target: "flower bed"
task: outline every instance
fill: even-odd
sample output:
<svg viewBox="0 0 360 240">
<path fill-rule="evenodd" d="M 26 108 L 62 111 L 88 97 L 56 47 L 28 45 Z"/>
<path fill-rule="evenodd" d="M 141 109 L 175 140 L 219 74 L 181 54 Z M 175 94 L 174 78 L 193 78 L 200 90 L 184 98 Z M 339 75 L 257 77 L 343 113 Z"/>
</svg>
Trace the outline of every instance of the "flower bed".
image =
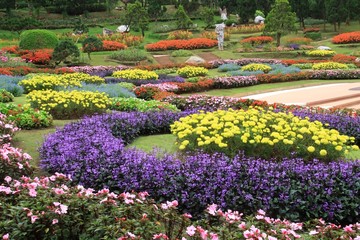
<svg viewBox="0 0 360 240">
<path fill-rule="evenodd" d="M 227 32 L 239 34 L 240 33 L 249 33 L 262 32 L 264 29 L 265 25 L 261 24 L 257 25 L 243 25 L 231 27 L 226 29 Z"/>
<path fill-rule="evenodd" d="M 0 89 L 0 103 L 12 102 L 14 99 L 14 98 L 13 94 L 4 89 Z"/>
<path fill-rule="evenodd" d="M 323 63 L 317 63 L 313 64 L 312 69 L 315 70 L 324 70 L 341 69 L 348 69 L 348 66 L 345 64 L 334 62 L 325 62 Z"/>
<path fill-rule="evenodd" d="M 56 74 L 73 73 L 74 71 L 68 68 L 60 68 L 56 69 L 44 68 L 36 68 L 23 66 L 20 66 L 16 67 L 8 67 L 0 68 L 0 74 L 4 75 L 19 76 L 24 76 L 30 73 L 43 73 Z"/>
<path fill-rule="evenodd" d="M 178 109 L 173 105 L 166 102 L 162 102 L 155 100 L 146 101 L 142 99 L 134 98 L 114 98 L 113 100 L 112 98 L 112 103 L 109 108 L 111 110 L 130 112 L 133 111 L 143 112 L 150 111 L 160 111 L 166 109 L 164 110 L 178 111 Z"/>
<path fill-rule="evenodd" d="M 10 119 L 8 119 L 6 115 L 0 112 L 0 145 L 2 145 L 11 141 L 13 136 L 14 136 L 15 132 L 19 130 Z"/>
<path fill-rule="evenodd" d="M 193 32 L 182 30 L 176 30 L 178 31 L 171 32 L 168 34 L 168 38 L 166 39 L 173 40 L 178 40 L 191 39 L 193 34 L 191 33 Z"/>
<path fill-rule="evenodd" d="M 251 63 L 253 64 L 249 64 L 242 67 L 241 68 L 242 71 L 262 71 L 266 73 L 272 70 L 273 69 L 269 66 L 265 64 Z"/>
<path fill-rule="evenodd" d="M 52 56 L 53 50 L 54 49 L 40 49 L 38 50 L 33 50 L 21 55 L 21 58 L 27 61 L 35 64 L 48 65 L 50 62 Z"/>
<path fill-rule="evenodd" d="M 146 70 L 136 69 L 125 69 L 127 70 L 122 70 L 113 72 L 112 76 L 116 78 L 119 78 L 131 80 L 154 80 L 158 79 L 159 76 L 155 72 Z"/>
<path fill-rule="evenodd" d="M 258 84 L 258 81 L 256 77 L 254 76 L 234 76 L 232 77 L 216 77 L 213 79 L 215 88 L 231 88 L 249 86 Z"/>
<path fill-rule="evenodd" d="M 59 119 L 74 119 L 82 117 L 85 115 L 90 115 L 96 113 L 101 113 L 105 111 L 110 104 L 110 101 L 107 95 L 103 93 L 94 92 L 78 91 L 75 90 L 70 92 L 47 90 L 40 91 L 36 90 L 37 91 L 33 91 L 27 95 L 27 99 L 31 105 L 31 107 L 46 111 L 50 113 L 54 118 Z"/>
<path fill-rule="evenodd" d="M 239 42 L 242 43 L 250 43 L 252 45 L 258 45 L 267 43 L 271 43 L 274 39 L 272 37 L 268 36 L 258 36 L 256 37 L 249 37 L 244 39 Z"/>
<path fill-rule="evenodd" d="M 176 73 L 180 76 L 183 77 L 187 78 L 201 76 L 206 76 L 208 74 L 208 70 L 207 69 L 203 67 L 188 66 L 178 69 Z"/>
<path fill-rule="evenodd" d="M 329 50 L 310 50 L 312 51 L 308 51 L 307 50 L 306 55 L 314 57 L 326 57 L 335 55 L 335 51 Z"/>
<path fill-rule="evenodd" d="M 89 74 L 89 75 L 102 77 L 109 76 L 115 71 L 128 69 L 130 67 L 122 65 L 117 65 L 119 66 L 80 66 L 72 67 L 68 68 L 75 72 L 80 72 Z"/>
<path fill-rule="evenodd" d="M 321 217 L 341 223 L 347 223 L 358 217 L 358 204 L 353 204 L 360 200 L 358 196 L 360 175 L 359 168 L 360 161 L 344 162 L 340 161 L 327 164 L 321 163 L 315 160 L 306 163 L 301 159 L 284 159 L 279 162 L 271 162 L 267 160 L 248 158 L 240 154 L 231 159 L 221 154 L 210 155 L 201 153 L 189 156 L 183 156 L 181 160 L 171 155 L 163 155 L 159 158 L 159 153 L 148 154 L 132 149 L 123 149 L 122 141 L 126 143 L 140 134 L 145 134 L 168 131 L 169 124 L 180 117 L 189 114 L 182 112 L 178 113 L 164 112 L 151 112 L 147 113 L 126 113 L 98 116 L 84 119 L 80 122 L 68 124 L 64 128 L 49 136 L 41 148 L 42 167 L 51 172 L 63 172 L 71 175 L 75 182 L 100 189 L 104 186 L 121 191 L 136 190 L 134 191 L 147 190 L 156 200 L 173 199 L 178 199 L 180 208 L 198 216 L 209 203 L 216 203 L 223 207 L 251 213 L 261 208 L 269 211 L 270 216 L 281 216 L 295 220 L 307 220 Z"/>
<path fill-rule="evenodd" d="M 360 31 L 355 31 L 357 32 L 349 32 L 340 34 L 332 38 L 332 42 L 335 44 L 341 44 L 356 43 L 360 43 Z"/>
<path fill-rule="evenodd" d="M 189 49 L 210 48 L 217 46 L 217 42 L 218 41 L 205 38 L 193 38 L 195 39 L 183 40 L 164 40 L 154 43 L 145 45 L 145 49 L 148 51 L 160 51 L 168 50 Z"/>
</svg>

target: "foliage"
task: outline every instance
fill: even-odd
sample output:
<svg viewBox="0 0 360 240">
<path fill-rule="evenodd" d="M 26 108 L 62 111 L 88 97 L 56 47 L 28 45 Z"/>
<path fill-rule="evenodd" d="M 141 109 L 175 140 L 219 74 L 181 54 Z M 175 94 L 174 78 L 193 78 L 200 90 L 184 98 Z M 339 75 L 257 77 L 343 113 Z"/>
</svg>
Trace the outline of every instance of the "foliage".
<svg viewBox="0 0 360 240">
<path fill-rule="evenodd" d="M 260 10 L 256 10 L 254 16 L 254 17 L 261 16 L 261 17 L 265 18 L 265 14 Z"/>
<path fill-rule="evenodd" d="M 47 30 L 40 29 L 36 29 L 34 30 L 28 30 L 24 31 L 20 34 L 20 38 L 19 45 L 20 49 L 30 50 L 37 49 L 51 49 L 55 48 L 58 43 L 58 40 L 55 33 L 51 31 Z"/>
<path fill-rule="evenodd" d="M 82 91 L 77 91 L 75 90 L 70 92 L 64 91 L 42 90 L 35 90 L 27 95 L 27 99 L 31 106 L 31 107 L 46 111 L 50 113 L 55 119 L 71 119 L 78 118 L 82 117 L 86 115 L 91 115 L 97 113 L 101 113 L 105 111 L 110 104 L 110 100 L 105 93 Z"/>
<path fill-rule="evenodd" d="M 4 89 L 0 89 L 0 103 L 12 102 L 14 99 L 14 95 L 11 93 Z"/>
<path fill-rule="evenodd" d="M 286 39 L 286 43 L 289 44 L 310 44 L 312 41 L 312 39 L 304 37 L 296 37 L 294 38 L 290 38 Z"/>
<path fill-rule="evenodd" d="M 83 21 L 82 17 L 78 17 L 76 21 L 74 27 L 72 31 L 76 34 L 74 35 L 84 34 L 89 32 L 89 29 L 87 25 L 83 23 Z"/>
<path fill-rule="evenodd" d="M 56 65 L 64 61 L 69 61 L 70 59 L 68 58 L 74 59 L 78 58 L 80 55 L 80 53 L 78 47 L 70 40 L 63 40 L 62 42 L 61 40 L 55 48 L 52 54 L 52 60 L 55 61 Z"/>
<path fill-rule="evenodd" d="M 205 29 L 209 28 L 211 26 L 215 23 L 215 18 L 213 9 L 209 7 L 203 7 L 200 12 L 200 16 L 202 20 L 205 24 Z"/>
<path fill-rule="evenodd" d="M 207 69 L 203 67 L 187 66 L 179 69 L 178 69 L 176 73 L 180 76 L 183 77 L 187 78 L 191 77 L 202 76 L 206 76 L 208 74 L 208 70 Z"/>
<path fill-rule="evenodd" d="M 120 78 L 134 80 L 154 80 L 158 79 L 159 76 L 155 72 L 146 70 L 136 69 L 125 69 L 127 70 L 122 70 L 113 72 L 112 76 L 116 78 Z"/>
<path fill-rule="evenodd" d="M 176 22 L 178 30 L 179 29 L 188 29 L 192 23 L 191 19 L 189 17 L 185 11 L 184 7 L 181 5 L 179 5 L 176 12 L 175 13 L 174 17 L 176 18 Z"/>
<path fill-rule="evenodd" d="M 191 56 L 193 55 L 192 51 L 188 50 L 183 50 L 182 49 L 178 50 L 172 51 L 171 56 L 174 57 L 186 57 Z"/>
<path fill-rule="evenodd" d="M 309 38 L 316 41 L 322 40 L 322 36 L 321 32 L 308 32 L 303 35 L 307 38 Z"/>
<path fill-rule="evenodd" d="M 142 50 L 140 50 L 133 48 L 126 48 L 128 49 L 121 50 L 111 54 L 109 57 L 109 58 L 114 59 L 120 61 L 139 61 L 146 60 L 148 57 L 146 52 Z"/>
<path fill-rule="evenodd" d="M 166 39 L 172 40 L 187 39 L 191 39 L 193 34 L 192 33 L 192 32 L 185 30 L 176 30 L 178 31 L 171 32 L 168 34 L 168 38 Z"/>
<path fill-rule="evenodd" d="M 99 39 L 93 36 L 90 36 L 84 40 L 82 44 L 82 48 L 83 52 L 87 53 L 89 58 L 90 59 L 91 59 L 90 54 L 92 53 L 90 52 L 100 51 L 103 47 L 103 42 Z"/>
<path fill-rule="evenodd" d="M 348 69 L 348 66 L 345 64 L 334 62 L 325 62 L 323 63 L 317 63 L 313 64 L 312 69 L 315 70 L 322 70 L 339 69 Z"/>
<path fill-rule="evenodd" d="M 184 40 L 163 40 L 158 42 L 145 45 L 145 49 L 148 51 L 161 51 L 170 50 L 187 49 L 191 50 L 192 49 L 207 48 L 211 48 L 217 45 L 217 41 L 204 38 L 192 38 L 194 39 Z"/>
<path fill-rule="evenodd" d="M 281 35 L 287 34 L 288 32 L 295 31 L 296 29 L 295 25 L 296 21 L 296 14 L 293 12 L 291 12 L 291 7 L 288 1 L 289 0 L 275 0 L 275 2 L 271 10 L 267 16 L 265 22 L 265 27 L 264 32 L 276 32 L 277 46 L 280 46 L 280 39 Z"/>
<path fill-rule="evenodd" d="M 0 75 L 0 89 L 4 89 L 9 92 L 15 97 L 18 97 L 22 95 L 23 93 L 23 88 L 17 84 L 22 78 L 23 77 L 13 77 L 4 75 Z"/>
<path fill-rule="evenodd" d="M 43 128 L 51 126 L 53 122 L 52 116 L 48 113 L 44 111 L 32 108 L 27 105 L 21 106 L 23 105 L 5 104 L 0 104 L 0 112 L 6 115 L 8 120 L 14 122 L 16 126 L 22 129 L 30 129 Z"/>
<path fill-rule="evenodd" d="M 128 5 L 127 10 L 125 16 L 125 21 L 127 22 L 126 26 L 127 25 L 135 29 L 140 29 L 142 33 L 143 38 L 146 29 L 147 31 L 149 23 L 149 18 L 147 10 L 143 7 L 139 0 L 134 2 L 136 3 L 130 4 Z"/>
<path fill-rule="evenodd" d="M 341 44 L 356 43 L 360 43 L 360 31 L 356 31 L 358 32 L 350 32 L 344 33 L 337 35 L 332 38 L 332 42 L 335 44 Z"/>
<path fill-rule="evenodd" d="M 19 128 L 15 126 L 13 122 L 4 114 L 0 112 L 0 146 L 4 146 L 3 145 L 11 142 L 15 132 L 19 130 Z M 6 157 L 6 150 L 4 150 L 8 147 L 5 147 L 1 153 L 4 154 L 4 155 L 0 161 L 0 164 L 6 164 L 6 160 L 11 160 Z M 4 176 L 0 179 L 0 183 L 2 183 Z M 1 176 L 1 175 L 6 173 L 6 169 L 4 173 L 0 173 L 0 178 Z M 7 163 L 11 163 L 8 165 L 13 165 L 10 161 Z M 2 103 L 0 103 L 1 105 L 5 105 Z M 2 167 L 0 171 L 4 169 Z"/>
<path fill-rule="evenodd" d="M 240 66 L 234 63 L 225 63 L 227 64 L 223 64 L 219 66 L 217 70 L 220 72 L 222 72 L 235 71 L 240 69 Z"/>
<path fill-rule="evenodd" d="M 249 64 L 242 67 L 241 68 L 242 71 L 264 71 L 262 72 L 266 73 L 272 70 L 272 68 L 268 65 L 264 64 L 260 64 L 254 63 L 253 64 Z"/>
<path fill-rule="evenodd" d="M 307 50 L 306 55 L 316 57 L 326 57 L 335 55 L 336 52 L 331 50 L 310 50 L 312 51 L 308 51 Z"/>
<path fill-rule="evenodd" d="M 173 105 L 155 100 L 149 100 L 147 101 L 142 99 L 134 98 L 114 98 L 110 107 L 108 108 L 111 110 L 126 112 L 139 111 L 137 112 L 156 111 L 168 110 L 173 111 L 178 111 L 178 109 Z"/>
<path fill-rule="evenodd" d="M 250 43 L 252 46 L 257 45 L 263 44 L 266 43 L 271 43 L 274 39 L 272 37 L 268 36 L 259 36 L 255 37 L 249 37 L 244 39 L 239 42 L 242 43 Z"/>
<path fill-rule="evenodd" d="M 2 30 L 6 30 L 19 32 L 22 30 L 38 28 L 43 26 L 42 22 L 34 18 L 30 17 L 24 17 L 26 18 L 20 17 L 2 17 L 0 21 L 0 27 Z"/>
<path fill-rule="evenodd" d="M 53 49 L 36 49 L 38 50 L 33 50 L 29 51 L 25 54 L 21 55 L 21 58 L 25 60 L 26 62 L 30 62 L 35 64 L 48 65 L 50 62 L 52 57 L 53 51 Z"/>
<path fill-rule="evenodd" d="M 128 98 L 135 97 L 134 93 L 118 84 L 82 84 L 82 86 L 80 87 L 69 87 L 62 89 L 65 91 L 74 91 L 72 90 L 83 91 L 96 92 L 105 93 L 111 98 L 117 97 Z"/>
<path fill-rule="evenodd" d="M 120 192 L 131 190 L 138 191 L 145 189 L 158 201 L 179 199 L 179 209 L 197 216 L 211 203 L 219 204 L 225 208 L 252 213 L 260 208 L 267 210 L 270 217 L 285 217 L 289 219 L 305 221 L 320 217 L 343 224 L 349 223 L 358 218 L 357 208 L 359 185 L 359 161 L 341 161 L 328 164 L 322 163 L 316 160 L 307 162 L 299 158 L 291 158 L 276 162 L 263 159 L 249 158 L 240 154 L 233 158 L 226 157 L 222 154 L 208 154 L 200 153 L 178 157 L 158 152 L 148 154 L 134 149 L 125 149 L 122 143 L 127 143 L 140 134 L 159 133 L 167 132 L 170 123 L 190 113 L 161 111 L 159 112 L 133 113 L 116 113 L 109 115 L 96 116 L 66 125 L 63 129 L 59 129 L 47 138 L 40 150 L 42 166 L 50 172 L 62 172 L 66 174 L 71 174 L 75 184 L 81 184 L 85 186 L 100 189 L 105 186 Z"/>
<path fill-rule="evenodd" d="M 126 89 L 130 91 L 134 91 L 133 90 L 135 86 L 133 83 L 125 82 L 122 82 L 118 83 L 119 86 Z"/>
</svg>

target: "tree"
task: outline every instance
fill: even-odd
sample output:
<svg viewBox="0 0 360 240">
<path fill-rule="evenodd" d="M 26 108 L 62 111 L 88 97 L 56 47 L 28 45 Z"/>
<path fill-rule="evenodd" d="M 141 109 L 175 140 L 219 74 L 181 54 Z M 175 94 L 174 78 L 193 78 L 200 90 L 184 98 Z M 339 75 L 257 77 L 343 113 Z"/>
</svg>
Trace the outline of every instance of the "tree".
<svg viewBox="0 0 360 240">
<path fill-rule="evenodd" d="M 88 55 L 88 57 L 91 61 L 90 53 L 91 55 L 91 52 L 97 51 L 103 48 L 103 44 L 101 40 L 93 36 L 90 36 L 84 40 L 82 44 L 83 52 L 87 53 Z"/>
<path fill-rule="evenodd" d="M 205 7 L 201 10 L 200 15 L 201 19 L 203 20 L 206 25 L 204 29 L 206 30 L 208 27 L 212 26 L 215 22 L 214 16 L 214 12 L 212 8 L 206 7 Z"/>
<path fill-rule="evenodd" d="M 192 22 L 188 15 L 186 14 L 185 10 L 182 5 L 179 5 L 177 10 L 175 14 L 176 22 L 178 28 L 181 29 L 186 29 L 190 27 L 191 24 L 192 26 Z"/>
<path fill-rule="evenodd" d="M 0 0 L 0 9 L 3 8 L 7 9 L 6 10 L 6 13 L 9 17 L 12 13 L 11 10 L 15 8 L 15 5 L 16 1 L 14 0 Z"/>
<path fill-rule="evenodd" d="M 287 34 L 287 33 L 292 31 L 296 31 L 296 15 L 295 13 L 291 11 L 291 7 L 288 1 L 289 0 L 276 0 L 274 5 L 273 5 L 271 10 L 267 16 L 265 22 L 265 27 L 264 32 L 275 32 L 276 34 L 277 46 L 280 46 L 280 39 L 282 35 Z"/>
<path fill-rule="evenodd" d="M 125 16 L 125 20 L 127 21 L 127 25 L 135 29 L 140 29 L 142 33 L 142 36 L 144 36 L 149 24 L 149 20 L 148 13 L 146 10 L 139 1 L 136 1 L 136 2 L 132 4 L 128 4 L 128 5 Z"/>
<path fill-rule="evenodd" d="M 337 31 L 337 26 L 340 27 L 340 23 L 343 21 L 345 21 L 348 15 L 347 14 L 346 8 L 344 2 L 344 0 L 325 0 L 326 18 L 328 22 L 333 24 L 334 28 L 334 31 Z"/>
<path fill-rule="evenodd" d="M 290 4 L 292 8 L 295 12 L 297 16 L 299 19 L 300 23 L 300 27 L 305 28 L 305 26 L 304 19 L 309 16 L 309 4 L 308 0 L 300 0 L 302 1 L 294 0 L 290 0 Z"/>
<path fill-rule="evenodd" d="M 148 6 L 147 11 L 150 18 L 155 19 L 156 22 L 159 17 L 160 17 L 166 12 L 166 8 L 167 7 L 163 6 L 162 1 L 156 0 L 148 0 Z"/>
<path fill-rule="evenodd" d="M 52 59 L 55 63 L 57 65 L 66 60 L 70 57 L 78 58 L 80 55 L 80 53 L 78 47 L 70 40 L 62 40 L 64 41 L 60 41 L 56 47 L 55 47 L 52 55 Z"/>
</svg>

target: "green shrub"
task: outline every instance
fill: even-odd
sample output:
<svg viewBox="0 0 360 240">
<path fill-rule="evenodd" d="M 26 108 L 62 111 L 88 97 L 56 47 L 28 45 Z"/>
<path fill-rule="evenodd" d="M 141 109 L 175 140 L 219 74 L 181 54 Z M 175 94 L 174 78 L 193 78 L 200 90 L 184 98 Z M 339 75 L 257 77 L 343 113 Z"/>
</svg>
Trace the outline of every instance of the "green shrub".
<svg viewBox="0 0 360 240">
<path fill-rule="evenodd" d="M 20 38 L 19 47 L 22 49 L 30 50 L 35 49 L 47 49 L 45 48 L 51 49 L 55 48 L 58 43 L 58 40 L 56 34 L 48 30 L 34 29 L 36 30 L 27 30 L 21 33 Z"/>
<path fill-rule="evenodd" d="M 28 18 L 10 17 L 11 18 L 7 17 L 6 18 L 2 18 L 0 21 L 0 29 L 4 30 L 15 31 L 20 31 L 26 29 L 30 29 L 37 28 L 42 26 L 42 23 L 39 21 L 33 18 Z"/>
<path fill-rule="evenodd" d="M 103 42 L 99 39 L 97 37 L 91 36 L 84 40 L 82 44 L 83 52 L 88 54 L 88 58 L 91 59 L 90 55 L 91 53 L 92 52 L 99 51 L 103 49 Z"/>
<path fill-rule="evenodd" d="M 184 57 L 191 56 L 193 55 L 192 51 L 188 50 L 179 49 L 181 50 L 176 50 L 171 53 L 171 56 L 174 57 Z"/>
<path fill-rule="evenodd" d="M 309 38 L 316 41 L 319 40 L 323 39 L 322 38 L 322 36 L 320 32 L 307 32 L 306 34 L 305 32 L 305 37 L 308 38 Z"/>
<path fill-rule="evenodd" d="M 133 83 L 125 82 L 121 82 L 117 84 L 119 85 L 119 86 L 128 90 L 131 91 L 134 89 L 135 85 Z"/>
<path fill-rule="evenodd" d="M 158 111 L 163 110 L 165 109 L 174 111 L 178 111 L 177 107 L 174 105 L 165 102 L 161 102 L 156 100 L 149 100 L 147 101 L 143 99 L 135 98 L 114 98 L 109 108 L 110 110 L 123 111 L 128 111 L 126 112 L 135 111 L 143 112 L 150 111 Z"/>
<path fill-rule="evenodd" d="M 70 59 L 69 60 L 70 57 L 74 58 L 78 58 L 80 55 L 80 53 L 78 47 L 70 40 L 62 40 L 64 41 L 60 41 L 55 48 L 53 53 L 52 56 L 52 60 L 55 61 L 56 65 L 63 61 L 69 61 Z"/>
<path fill-rule="evenodd" d="M 120 61 L 139 61 L 146 60 L 147 58 L 147 54 L 145 51 L 132 48 L 128 48 L 128 49 L 121 50 L 114 53 L 109 56 L 110 59 L 114 59 Z"/>
<path fill-rule="evenodd" d="M 13 94 L 4 89 L 0 89 L 0 102 L 4 102 L 3 103 L 7 102 L 11 102 L 15 99 L 14 98 Z"/>
</svg>

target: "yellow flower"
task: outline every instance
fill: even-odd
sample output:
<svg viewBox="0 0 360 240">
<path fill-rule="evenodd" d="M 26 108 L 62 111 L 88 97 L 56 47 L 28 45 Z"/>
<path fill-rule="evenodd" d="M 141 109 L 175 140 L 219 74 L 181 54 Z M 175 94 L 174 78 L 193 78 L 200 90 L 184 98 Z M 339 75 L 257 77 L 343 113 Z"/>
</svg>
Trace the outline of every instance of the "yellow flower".
<svg viewBox="0 0 360 240">
<path fill-rule="evenodd" d="M 315 151 L 315 147 L 311 146 L 310 145 L 307 149 L 307 151 L 311 153 Z"/>
<path fill-rule="evenodd" d="M 327 151 L 325 149 L 321 149 L 323 150 L 319 150 L 321 151 L 319 152 L 321 156 L 326 156 L 327 155 Z"/>
</svg>

